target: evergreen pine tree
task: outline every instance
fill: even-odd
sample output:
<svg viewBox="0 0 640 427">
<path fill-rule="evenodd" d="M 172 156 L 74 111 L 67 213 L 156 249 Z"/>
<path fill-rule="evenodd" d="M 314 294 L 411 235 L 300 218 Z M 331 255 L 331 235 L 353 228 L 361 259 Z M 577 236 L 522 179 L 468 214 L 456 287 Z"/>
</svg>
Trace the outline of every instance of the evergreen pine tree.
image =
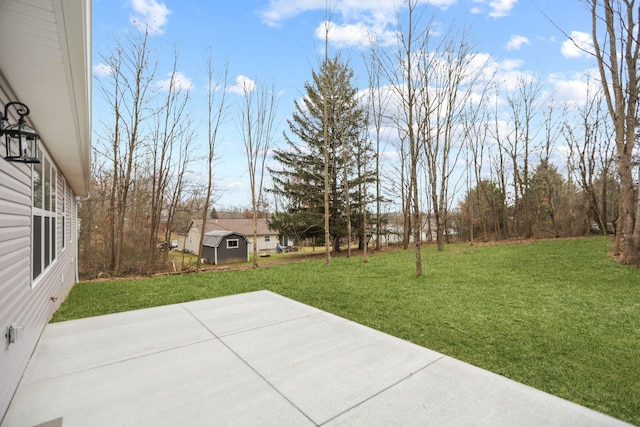
<svg viewBox="0 0 640 427">
<path fill-rule="evenodd" d="M 299 240 L 310 239 L 319 245 L 324 239 L 323 217 L 324 211 L 324 164 L 323 147 L 324 97 L 327 101 L 327 146 L 329 157 L 329 188 L 330 233 L 334 250 L 339 252 L 341 243 L 347 232 L 345 210 L 344 179 L 346 167 L 353 212 L 355 200 L 361 203 L 362 198 L 357 192 L 363 171 L 358 170 L 357 156 L 370 144 L 363 131 L 367 126 L 364 108 L 359 102 L 357 89 L 352 85 L 353 71 L 336 57 L 322 62 L 319 72 L 312 71 L 312 82 L 305 83 L 305 96 L 302 103 L 295 101 L 293 117 L 288 121 L 289 132 L 284 132 L 285 148 L 274 150 L 274 159 L 280 163 L 280 168 L 270 169 L 273 185 L 271 190 L 283 203 L 284 210 L 271 216 L 270 226 L 284 235 L 291 236 Z M 343 150 L 348 150 L 345 156 Z"/>
</svg>

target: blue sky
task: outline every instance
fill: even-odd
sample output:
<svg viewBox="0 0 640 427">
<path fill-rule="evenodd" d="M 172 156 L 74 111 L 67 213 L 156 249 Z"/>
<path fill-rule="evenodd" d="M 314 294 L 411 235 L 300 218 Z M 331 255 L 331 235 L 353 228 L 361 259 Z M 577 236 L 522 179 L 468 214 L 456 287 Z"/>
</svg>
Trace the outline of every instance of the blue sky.
<svg viewBox="0 0 640 427">
<path fill-rule="evenodd" d="M 256 80 L 273 84 L 279 93 L 277 144 L 282 141 L 280 136 L 293 109 L 293 101 L 301 97 L 304 83 L 311 79 L 311 70 L 317 68 L 324 44 L 321 36 L 327 2 L 332 12 L 331 53 L 341 48 L 343 56 L 350 58 L 356 74 L 355 84 L 362 90 L 366 84 L 366 75 L 359 63 L 367 35 L 373 33 L 384 39 L 393 31 L 397 0 L 219 0 L 93 0 L 93 56 L 94 78 L 99 79 L 101 74 L 100 55 L 109 54 L 113 37 L 147 24 L 160 60 L 157 74 L 158 88 L 171 70 L 174 45 L 179 49 L 179 70 L 183 85 L 190 87 L 194 118 L 206 105 L 206 80 L 204 65 L 207 49 L 211 47 L 216 68 L 220 69 L 227 63 L 232 81 Z M 470 39 L 476 46 L 476 51 L 487 56 L 506 83 L 512 74 L 521 72 L 536 73 L 546 89 L 555 91 L 556 98 L 579 101 L 584 95 L 587 74 L 593 65 L 590 59 L 562 34 L 570 34 L 578 42 L 588 40 L 590 28 L 589 14 L 582 1 L 575 0 L 425 0 L 428 14 L 434 13 L 437 26 L 445 29 L 453 22 L 470 27 Z M 232 206 L 248 207 L 250 203 L 243 144 L 233 120 L 240 95 L 231 93 L 230 98 L 230 118 L 219 141 L 219 159 L 214 173 L 221 196 L 216 208 Z M 94 130 L 102 114 L 99 91 L 94 90 Z M 197 139 L 205 141 L 205 124 L 201 121 L 202 130 L 197 132 Z"/>
</svg>

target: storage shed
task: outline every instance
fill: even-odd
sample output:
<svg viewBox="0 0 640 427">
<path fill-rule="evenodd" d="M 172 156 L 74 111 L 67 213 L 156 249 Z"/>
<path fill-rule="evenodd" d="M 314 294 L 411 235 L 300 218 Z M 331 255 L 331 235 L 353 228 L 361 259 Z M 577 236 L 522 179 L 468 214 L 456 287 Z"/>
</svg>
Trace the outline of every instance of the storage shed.
<svg viewBox="0 0 640 427">
<path fill-rule="evenodd" d="M 231 231 L 225 231 L 218 230 L 205 233 L 203 242 L 202 257 L 214 265 L 227 264 L 237 262 L 242 262 L 249 261 L 249 242 L 245 235 Z"/>
</svg>

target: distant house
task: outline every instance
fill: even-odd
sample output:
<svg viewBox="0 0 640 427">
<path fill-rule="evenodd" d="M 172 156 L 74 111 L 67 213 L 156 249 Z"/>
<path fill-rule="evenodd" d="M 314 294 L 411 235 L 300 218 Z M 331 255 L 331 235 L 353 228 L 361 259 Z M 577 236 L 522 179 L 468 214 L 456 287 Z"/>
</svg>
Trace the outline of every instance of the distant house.
<svg viewBox="0 0 640 427">
<path fill-rule="evenodd" d="M 223 218 L 219 219 L 207 219 L 205 233 L 217 231 L 235 232 L 246 236 L 252 253 L 253 237 L 253 220 L 244 218 Z M 290 244 L 289 240 L 285 237 L 279 237 L 278 233 L 269 229 L 266 219 L 258 219 L 257 224 L 257 250 L 262 252 L 266 251 L 275 252 L 279 242 L 281 246 L 286 246 Z M 178 250 L 186 250 L 193 253 L 197 253 L 200 245 L 200 241 L 203 219 L 193 219 L 185 234 L 178 235 Z"/>
<path fill-rule="evenodd" d="M 45 326 L 62 303 L 77 279 L 78 205 L 89 192 L 91 160 L 91 0 L 0 0 L 0 116 L 6 118 L 0 125 L 1 129 L 16 133 L 21 119 L 40 137 L 39 150 L 33 149 L 34 133 L 22 138 L 31 148 L 19 147 L 17 134 L 11 137 L 12 143 L 7 147 L 4 133 L 0 147 L 0 338 L 0 421 L 6 411 Z"/>
<path fill-rule="evenodd" d="M 202 257 L 212 264 L 217 265 L 249 261 L 249 243 L 246 236 L 241 234 L 229 231 L 212 231 L 205 234 L 203 244 Z"/>
</svg>

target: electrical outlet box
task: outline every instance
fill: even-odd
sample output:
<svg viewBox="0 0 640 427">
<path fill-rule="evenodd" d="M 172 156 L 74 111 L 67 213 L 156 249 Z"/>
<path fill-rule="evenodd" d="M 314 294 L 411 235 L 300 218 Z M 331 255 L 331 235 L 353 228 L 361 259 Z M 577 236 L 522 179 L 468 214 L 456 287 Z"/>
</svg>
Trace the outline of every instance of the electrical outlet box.
<svg viewBox="0 0 640 427">
<path fill-rule="evenodd" d="M 5 335 L 7 339 L 8 344 L 12 344 L 16 342 L 18 340 L 19 336 L 19 331 L 24 330 L 23 326 L 19 326 L 15 323 L 13 323 L 7 328 L 7 332 Z"/>
</svg>

